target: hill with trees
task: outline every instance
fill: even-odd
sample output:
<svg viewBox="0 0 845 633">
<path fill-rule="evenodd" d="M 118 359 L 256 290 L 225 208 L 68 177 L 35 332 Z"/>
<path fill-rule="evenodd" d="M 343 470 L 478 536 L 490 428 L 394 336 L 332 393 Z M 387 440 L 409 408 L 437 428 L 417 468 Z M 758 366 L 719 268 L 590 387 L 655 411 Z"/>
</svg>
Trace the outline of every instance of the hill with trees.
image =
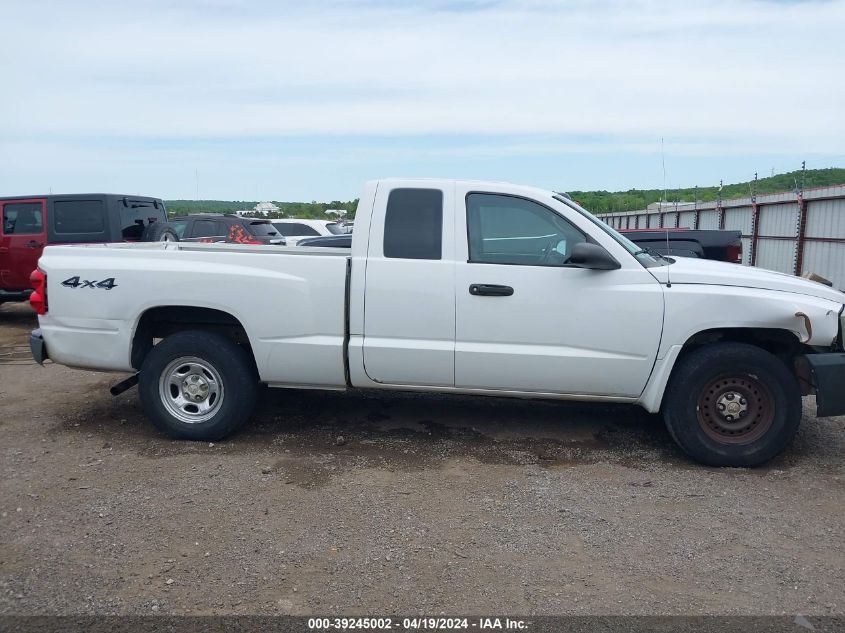
<svg viewBox="0 0 845 633">
<path fill-rule="evenodd" d="M 845 184 L 845 169 L 841 168 L 820 169 L 788 172 L 758 179 L 755 183 L 751 181 L 723 185 L 722 199 L 749 197 L 753 184 L 757 194 L 773 193 L 794 190 L 803 183 L 803 188 Z M 665 193 L 659 189 L 632 189 L 624 192 L 592 191 L 568 191 L 569 195 L 587 209 L 594 213 L 630 211 L 645 209 L 649 204 L 660 201 Z M 669 190 L 665 192 L 667 202 L 682 201 L 692 202 L 696 199 L 703 202 L 716 200 L 719 188 L 718 184 L 713 186 L 703 186 Z"/>
<path fill-rule="evenodd" d="M 792 190 L 802 185 L 806 188 L 841 184 L 845 184 L 845 169 L 841 168 L 820 169 L 788 172 L 758 179 L 755 183 L 751 181 L 723 185 L 722 199 L 746 197 L 750 195 L 753 185 L 757 194 L 773 193 Z M 587 209 L 594 213 L 626 211 L 645 209 L 649 204 L 660 201 L 665 193 L 659 189 L 632 189 L 627 191 L 614 192 L 604 191 L 568 191 L 569 195 Z M 189 213 L 231 213 L 243 210 L 252 210 L 258 201 L 182 200 L 165 201 L 169 213 L 174 216 Z M 353 219 L 358 199 L 348 201 L 312 202 L 274 202 L 280 209 L 280 216 L 324 219 L 326 209 L 346 209 L 348 218 Z M 666 190 L 666 201 L 693 201 L 696 197 L 700 201 L 711 201 L 717 198 L 719 186 L 715 185 Z"/>
</svg>

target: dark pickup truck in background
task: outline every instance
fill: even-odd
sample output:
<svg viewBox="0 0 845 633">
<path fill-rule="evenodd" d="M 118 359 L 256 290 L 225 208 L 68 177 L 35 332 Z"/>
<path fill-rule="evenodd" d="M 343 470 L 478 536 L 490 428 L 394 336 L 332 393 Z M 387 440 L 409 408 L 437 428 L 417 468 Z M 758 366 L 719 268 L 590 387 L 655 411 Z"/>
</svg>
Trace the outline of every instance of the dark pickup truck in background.
<svg viewBox="0 0 845 633">
<path fill-rule="evenodd" d="M 619 232 L 641 247 L 664 255 L 703 258 L 735 263 L 742 263 L 742 246 L 740 231 L 722 230 L 656 229 L 645 229 L 641 230 L 623 230 Z M 352 234 L 337 235 L 306 238 L 296 244 L 300 246 L 351 248 Z"/>
<path fill-rule="evenodd" d="M 162 238 L 161 229 L 168 219 L 162 199 L 149 197 L 112 194 L 63 194 L 8 197 L 0 197 L 0 303 L 25 300 L 32 291 L 31 274 L 36 268 L 44 247 L 49 244 L 104 243 L 127 241 L 158 241 Z"/>
<path fill-rule="evenodd" d="M 624 229 L 618 231 L 637 245 L 663 255 L 701 258 L 742 264 L 742 244 L 740 231 L 726 230 L 699 230 L 676 228 L 664 229 Z"/>
</svg>

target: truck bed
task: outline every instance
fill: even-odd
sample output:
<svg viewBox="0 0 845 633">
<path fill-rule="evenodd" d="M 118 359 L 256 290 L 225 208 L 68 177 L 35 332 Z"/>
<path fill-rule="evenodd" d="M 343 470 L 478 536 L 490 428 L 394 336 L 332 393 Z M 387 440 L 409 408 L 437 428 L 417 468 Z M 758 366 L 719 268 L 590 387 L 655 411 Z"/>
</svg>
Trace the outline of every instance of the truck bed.
<svg viewBox="0 0 845 633">
<path fill-rule="evenodd" d="M 345 334 L 345 299 L 348 253 L 322 248 L 161 242 L 151 243 L 48 247 L 38 265 L 47 275 L 50 312 L 41 318 L 41 328 L 51 334 L 50 356 L 55 361 L 75 366 L 132 372 L 130 357 L 131 342 L 140 317 L 151 305 L 190 306 L 218 309 L 234 315 L 243 325 L 256 352 L 255 361 L 262 380 L 269 383 L 332 387 L 345 385 L 343 350 Z M 125 315 L 136 315 L 130 322 Z M 219 289 L 219 296 L 209 288 Z"/>
</svg>

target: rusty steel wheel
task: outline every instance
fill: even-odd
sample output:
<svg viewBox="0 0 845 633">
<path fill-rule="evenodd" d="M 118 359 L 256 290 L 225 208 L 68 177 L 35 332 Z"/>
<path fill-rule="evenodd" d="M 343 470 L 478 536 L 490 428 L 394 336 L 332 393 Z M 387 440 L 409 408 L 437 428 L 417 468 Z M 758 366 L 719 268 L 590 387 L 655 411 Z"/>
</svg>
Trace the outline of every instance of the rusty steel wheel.
<svg viewBox="0 0 845 633">
<path fill-rule="evenodd" d="M 761 437 L 771 428 L 774 417 L 774 404 L 770 390 L 753 375 L 726 375 L 711 381 L 702 391 L 697 401 L 698 421 L 705 433 L 717 442 L 732 444 L 743 444 L 753 442 Z"/>
<path fill-rule="evenodd" d="M 663 412 L 668 430 L 679 447 L 696 460 L 711 466 L 749 467 L 761 464 L 779 454 L 793 438 L 801 421 L 801 394 L 798 382 L 787 364 L 766 350 L 746 343 L 724 341 L 707 345 L 689 352 L 678 361 L 664 395 Z"/>
</svg>

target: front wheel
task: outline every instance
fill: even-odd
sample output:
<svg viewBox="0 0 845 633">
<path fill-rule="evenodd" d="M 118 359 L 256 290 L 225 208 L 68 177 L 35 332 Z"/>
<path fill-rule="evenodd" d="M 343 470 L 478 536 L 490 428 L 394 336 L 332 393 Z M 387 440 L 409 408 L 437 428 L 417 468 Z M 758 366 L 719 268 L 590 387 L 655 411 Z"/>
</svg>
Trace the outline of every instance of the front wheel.
<svg viewBox="0 0 845 633">
<path fill-rule="evenodd" d="M 177 439 L 212 441 L 221 439 L 237 431 L 251 415 L 257 398 L 258 381 L 252 361 L 245 349 L 219 333 L 196 330 L 179 332 L 168 337 L 150 350 L 143 362 L 139 378 L 139 392 L 146 414 L 158 429 Z"/>
<path fill-rule="evenodd" d="M 718 466 L 751 467 L 764 463 L 779 454 L 792 441 L 801 421 L 801 396 L 798 382 L 782 361 L 763 349 L 743 343 L 718 343 L 701 348 L 682 358 L 673 373 L 664 398 L 663 414 L 668 430 L 680 448 L 692 458 L 707 465 Z"/>
</svg>

